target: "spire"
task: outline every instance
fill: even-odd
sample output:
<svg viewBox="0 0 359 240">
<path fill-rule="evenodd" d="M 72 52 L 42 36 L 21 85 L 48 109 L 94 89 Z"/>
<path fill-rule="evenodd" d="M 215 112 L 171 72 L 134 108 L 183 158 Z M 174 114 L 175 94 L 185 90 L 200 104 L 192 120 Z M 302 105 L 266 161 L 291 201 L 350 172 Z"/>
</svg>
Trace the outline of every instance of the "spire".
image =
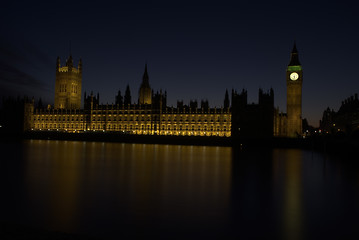
<svg viewBox="0 0 359 240">
<path fill-rule="evenodd" d="M 81 73 L 82 71 L 82 59 L 80 58 L 78 65 L 78 69 Z"/>
<path fill-rule="evenodd" d="M 142 87 L 150 87 L 149 84 L 149 78 L 147 70 L 147 62 L 145 65 L 145 68 L 143 76 L 143 80 L 141 86 Z"/>
<path fill-rule="evenodd" d="M 124 101 L 124 105 L 127 106 L 131 104 L 131 97 L 130 88 L 128 84 L 125 91 Z"/>
<path fill-rule="evenodd" d="M 226 88 L 224 103 L 224 108 L 229 108 L 229 98 L 228 91 Z"/>
<path fill-rule="evenodd" d="M 58 55 L 56 63 L 56 69 L 58 70 L 60 67 L 60 58 Z"/>
<path fill-rule="evenodd" d="M 291 53 L 290 64 L 289 62 L 288 66 L 299 66 L 301 65 L 299 61 L 297 48 L 296 47 L 296 42 L 294 42 L 293 48 Z"/>
<path fill-rule="evenodd" d="M 292 48 L 292 53 L 298 53 L 296 46 L 296 41 L 294 41 L 293 50 Z"/>
<path fill-rule="evenodd" d="M 71 54 L 68 60 L 67 58 L 66 64 L 67 66 L 72 68 L 73 66 L 73 59 Z"/>
<path fill-rule="evenodd" d="M 147 62 L 145 65 L 144 75 L 143 73 L 143 79 L 139 90 L 139 94 L 138 103 L 141 104 L 151 104 L 152 102 L 152 95 L 151 88 L 149 83 L 149 79 L 147 69 Z"/>
</svg>

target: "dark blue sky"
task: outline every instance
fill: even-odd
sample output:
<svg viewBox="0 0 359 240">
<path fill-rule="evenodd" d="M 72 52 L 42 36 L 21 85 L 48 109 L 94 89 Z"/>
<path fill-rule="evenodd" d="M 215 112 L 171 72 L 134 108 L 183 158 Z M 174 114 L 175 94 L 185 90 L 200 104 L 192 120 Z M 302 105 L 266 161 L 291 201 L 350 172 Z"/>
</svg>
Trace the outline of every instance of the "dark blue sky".
<svg viewBox="0 0 359 240">
<path fill-rule="evenodd" d="M 104 1 L 94 3 L 69 1 L 46 3 L 33 1 L 23 3 L 14 1 L 13 3 L 3 3 L 0 12 L 1 35 L 0 40 L 0 95 L 26 95 L 40 97 L 46 102 L 53 104 L 54 98 L 55 65 L 56 57 L 60 55 L 63 65 L 69 54 L 69 41 L 72 45 L 72 54 L 76 64 L 81 56 L 83 63 L 83 91 L 100 92 L 100 101 L 104 103 L 112 103 L 118 90 L 124 92 L 126 85 L 130 85 L 133 100 L 137 100 L 137 95 L 146 61 L 147 61 L 151 87 L 155 90 L 168 90 L 168 105 L 176 105 L 176 100 L 183 100 L 186 104 L 192 99 L 208 99 L 211 106 L 222 106 L 225 90 L 247 88 L 250 102 L 257 102 L 258 88 L 268 90 L 273 87 L 275 95 L 275 106 L 286 112 L 286 85 L 285 72 L 294 40 L 296 40 L 300 58 L 303 68 L 303 117 L 308 119 L 311 124 L 317 126 L 324 109 L 328 107 L 338 110 L 342 100 L 359 91 L 358 65 L 359 47 L 358 17 L 355 6 L 351 2 L 328 1 L 305 3 L 297 1 L 275 2 L 263 1 L 239 1 L 193 2 L 189 1 L 143 2 L 123 4 Z"/>
</svg>

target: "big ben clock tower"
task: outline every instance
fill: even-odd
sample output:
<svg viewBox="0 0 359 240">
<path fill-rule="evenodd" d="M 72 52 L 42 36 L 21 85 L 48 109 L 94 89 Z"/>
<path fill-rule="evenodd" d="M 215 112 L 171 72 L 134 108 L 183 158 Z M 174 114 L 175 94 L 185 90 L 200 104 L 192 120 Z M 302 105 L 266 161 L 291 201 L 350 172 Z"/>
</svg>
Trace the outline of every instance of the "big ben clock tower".
<svg viewBox="0 0 359 240">
<path fill-rule="evenodd" d="M 287 93 L 287 137 L 299 137 L 302 133 L 302 84 L 303 78 L 302 67 L 299 61 L 297 48 L 295 42 L 291 53 L 291 57 L 287 69 L 286 73 Z"/>
</svg>

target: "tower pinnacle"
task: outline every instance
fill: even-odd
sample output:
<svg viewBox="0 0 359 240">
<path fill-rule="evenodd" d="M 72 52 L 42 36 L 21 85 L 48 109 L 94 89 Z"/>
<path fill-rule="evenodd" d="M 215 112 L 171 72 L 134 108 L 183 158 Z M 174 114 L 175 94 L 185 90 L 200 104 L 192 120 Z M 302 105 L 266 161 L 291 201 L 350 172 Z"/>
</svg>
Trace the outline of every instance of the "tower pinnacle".
<svg viewBox="0 0 359 240">
<path fill-rule="evenodd" d="M 149 78 L 147 70 L 147 62 L 145 65 L 145 68 L 143 76 L 143 80 L 141 85 L 144 87 L 150 87 L 149 84 Z"/>
<path fill-rule="evenodd" d="M 294 42 L 293 48 L 291 53 L 290 64 L 289 62 L 288 66 L 299 66 L 301 65 L 299 61 L 297 48 L 296 47 L 296 42 Z"/>
<path fill-rule="evenodd" d="M 139 104 L 151 104 L 152 102 L 152 93 L 151 88 L 149 82 L 149 78 L 147 70 L 147 62 L 145 65 L 145 70 L 143 76 L 142 82 L 139 91 Z"/>
</svg>

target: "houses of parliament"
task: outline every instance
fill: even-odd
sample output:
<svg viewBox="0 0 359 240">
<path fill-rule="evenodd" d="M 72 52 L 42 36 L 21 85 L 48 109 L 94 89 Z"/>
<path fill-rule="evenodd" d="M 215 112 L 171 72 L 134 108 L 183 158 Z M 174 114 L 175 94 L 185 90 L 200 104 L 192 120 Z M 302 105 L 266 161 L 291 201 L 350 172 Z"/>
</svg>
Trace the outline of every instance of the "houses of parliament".
<svg viewBox="0 0 359 240">
<path fill-rule="evenodd" d="M 151 88 L 146 63 L 138 95 L 138 100 L 135 104 L 132 100 L 130 88 L 127 84 L 124 96 L 119 91 L 113 104 L 100 104 L 99 94 L 84 94 L 84 105 L 81 109 L 82 71 L 82 60 L 80 59 L 76 68 L 71 55 L 66 61 L 65 65 L 61 67 L 61 60 L 57 57 L 56 66 L 55 95 L 54 107 L 45 108 L 35 108 L 33 101 L 25 105 L 24 120 L 24 131 L 30 131 L 97 132 L 116 132 L 120 134 L 155 135 L 198 136 L 241 137 L 297 137 L 302 135 L 302 87 L 303 75 L 296 45 L 294 44 L 286 74 L 287 96 L 287 112 L 283 113 L 274 107 L 274 93 L 273 88 L 266 92 L 259 88 L 257 104 L 247 103 L 247 90 L 239 91 L 232 89 L 230 98 L 227 89 L 224 96 L 223 107 L 218 108 L 209 106 L 208 101 L 190 101 L 188 105 L 179 100 L 176 107 L 167 107 L 167 92 L 155 91 Z"/>
</svg>

